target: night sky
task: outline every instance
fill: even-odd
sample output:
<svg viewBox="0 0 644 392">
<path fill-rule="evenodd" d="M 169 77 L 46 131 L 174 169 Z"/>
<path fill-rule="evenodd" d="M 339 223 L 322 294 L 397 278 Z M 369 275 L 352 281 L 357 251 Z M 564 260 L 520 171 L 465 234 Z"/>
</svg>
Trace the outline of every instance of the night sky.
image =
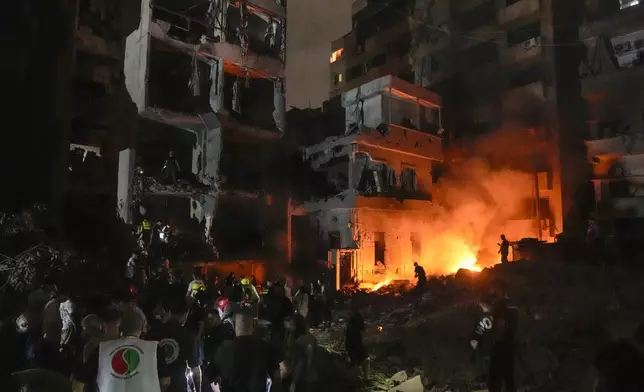
<svg viewBox="0 0 644 392">
<path fill-rule="evenodd" d="M 298 108 L 319 107 L 328 98 L 330 79 L 330 68 L 329 59 L 331 51 L 331 42 L 350 31 L 351 27 L 351 8 L 352 0 L 288 0 L 287 21 L 287 104 Z"/>
</svg>

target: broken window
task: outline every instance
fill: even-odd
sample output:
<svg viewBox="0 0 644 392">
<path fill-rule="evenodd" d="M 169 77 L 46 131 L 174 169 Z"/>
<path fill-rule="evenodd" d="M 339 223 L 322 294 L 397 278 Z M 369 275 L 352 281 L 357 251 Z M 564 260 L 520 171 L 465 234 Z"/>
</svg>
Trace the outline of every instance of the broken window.
<svg viewBox="0 0 644 392">
<path fill-rule="evenodd" d="M 224 98 L 224 107 L 232 117 L 243 124 L 269 130 L 277 130 L 273 113 L 275 109 L 274 103 L 275 83 L 273 80 L 261 77 L 244 76 L 244 70 L 239 67 L 229 66 L 227 65 L 225 69 L 223 90 Z"/>
<path fill-rule="evenodd" d="M 385 252 L 386 248 L 385 237 L 385 232 L 374 232 L 374 265 L 379 265 L 377 264 L 385 265 Z"/>
<path fill-rule="evenodd" d="M 329 249 L 340 249 L 342 248 L 341 243 L 341 233 L 338 231 L 331 231 L 328 233 L 328 237 Z"/>
<path fill-rule="evenodd" d="M 422 244 L 421 237 L 420 233 L 414 232 L 413 233 L 412 231 L 410 240 L 411 240 L 412 253 L 412 257 L 414 261 L 419 261 L 422 255 Z"/>
<path fill-rule="evenodd" d="M 401 188 L 408 192 L 416 192 L 417 188 L 417 181 L 416 168 L 408 166 L 402 168 L 401 175 Z"/>
<path fill-rule="evenodd" d="M 211 69 L 209 64 L 198 60 L 193 56 L 174 50 L 159 40 L 153 39 L 150 52 L 148 83 L 148 104 L 152 107 L 156 107 L 177 112 L 191 114 L 202 113 L 210 110 L 210 87 L 212 83 L 210 79 Z"/>
<path fill-rule="evenodd" d="M 436 132 L 440 128 L 439 109 L 435 108 L 420 106 L 420 114 L 421 112 L 420 121 L 420 130 L 427 132 Z"/>
<path fill-rule="evenodd" d="M 418 129 L 417 124 L 419 112 L 419 104 L 416 102 L 397 98 L 390 96 L 385 96 L 383 99 L 385 107 L 385 111 L 389 113 L 390 117 L 389 122 L 390 124 L 402 126 L 411 129 Z M 387 105 L 389 106 L 387 110 Z"/>
</svg>

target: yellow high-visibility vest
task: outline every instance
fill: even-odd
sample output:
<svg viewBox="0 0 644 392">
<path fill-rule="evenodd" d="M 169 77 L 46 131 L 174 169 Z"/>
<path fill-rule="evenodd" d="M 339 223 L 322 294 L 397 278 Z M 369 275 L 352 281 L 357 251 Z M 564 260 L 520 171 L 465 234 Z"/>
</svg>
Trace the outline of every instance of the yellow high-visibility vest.
<svg viewBox="0 0 644 392">
<path fill-rule="evenodd" d="M 149 220 L 145 219 L 141 222 L 140 228 L 144 231 L 148 231 L 151 230 L 151 224 Z"/>
</svg>

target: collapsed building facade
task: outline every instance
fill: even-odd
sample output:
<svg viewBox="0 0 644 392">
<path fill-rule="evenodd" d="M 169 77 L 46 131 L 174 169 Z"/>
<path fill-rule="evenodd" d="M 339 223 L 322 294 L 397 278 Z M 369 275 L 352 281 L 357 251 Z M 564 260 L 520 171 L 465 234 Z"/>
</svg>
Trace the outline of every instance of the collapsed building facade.
<svg viewBox="0 0 644 392">
<path fill-rule="evenodd" d="M 283 135 L 285 127 L 284 67 L 285 59 L 285 5 L 275 0 L 256 0 L 232 2 L 224 0 L 201 1 L 193 0 L 142 0 L 141 5 L 141 19 L 139 27 L 126 40 L 125 74 L 127 89 L 137 108 L 139 115 L 148 120 L 179 131 L 188 142 L 181 147 L 177 139 L 174 153 L 184 162 L 180 180 L 162 185 L 139 179 L 136 173 L 138 154 L 133 147 L 120 151 L 118 195 L 119 215 L 127 222 L 132 222 L 136 213 L 135 203 L 140 187 L 147 198 L 147 204 L 168 205 L 170 199 L 181 211 L 182 218 L 200 223 L 202 238 L 214 242 L 223 259 L 253 259 L 272 254 L 267 247 L 274 242 L 273 228 L 280 225 L 277 220 L 286 220 L 286 208 L 278 185 L 272 185 L 277 194 L 271 192 L 268 167 L 277 143 Z"/>
<path fill-rule="evenodd" d="M 586 50 L 579 68 L 583 97 L 587 106 L 588 139 L 586 143 L 589 160 L 593 166 L 593 180 L 597 218 L 605 224 L 606 231 L 614 236 L 628 253 L 639 247 L 639 240 L 644 232 L 644 194 L 642 177 L 644 170 L 644 4 L 623 1 L 621 9 L 616 3 L 608 9 L 602 8 L 600 2 L 587 10 L 587 22 L 580 27 L 580 35 Z"/>
<path fill-rule="evenodd" d="M 413 260 L 421 262 L 423 258 L 423 237 L 432 234 L 414 231 L 441 210 L 432 203 L 433 168 L 442 162 L 442 141 L 438 134 L 441 127 L 441 99 L 438 95 L 391 76 L 384 76 L 342 94 L 342 105 L 345 109 L 345 126 L 343 135 L 328 138 L 323 142 L 304 148 L 304 155 L 314 171 L 323 174 L 320 181 L 328 185 L 326 195 L 300 205 L 292 211 L 293 219 L 313 219 L 321 234 L 321 239 L 340 261 L 341 283 L 356 282 L 376 283 L 384 279 L 407 278 L 413 276 Z M 295 253 L 310 251 L 312 247 L 299 245 L 306 244 L 310 233 L 293 230 Z"/>
</svg>

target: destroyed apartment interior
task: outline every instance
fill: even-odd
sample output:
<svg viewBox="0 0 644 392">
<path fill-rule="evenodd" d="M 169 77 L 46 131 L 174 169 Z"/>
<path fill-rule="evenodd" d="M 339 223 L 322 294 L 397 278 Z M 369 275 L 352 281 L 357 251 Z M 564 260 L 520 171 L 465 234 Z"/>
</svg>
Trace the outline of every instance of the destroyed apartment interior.
<svg viewBox="0 0 644 392">
<path fill-rule="evenodd" d="M 0 364 L 0 392 L 256 392 L 644 392 L 644 180 L 644 2 L 633 0 L 354 0 L 343 2 L 304 0 L 23 0 L 6 5 L 3 119 L 6 131 L 0 167 L 7 180 L 0 201 L 0 342 L 6 355 Z"/>
</svg>

